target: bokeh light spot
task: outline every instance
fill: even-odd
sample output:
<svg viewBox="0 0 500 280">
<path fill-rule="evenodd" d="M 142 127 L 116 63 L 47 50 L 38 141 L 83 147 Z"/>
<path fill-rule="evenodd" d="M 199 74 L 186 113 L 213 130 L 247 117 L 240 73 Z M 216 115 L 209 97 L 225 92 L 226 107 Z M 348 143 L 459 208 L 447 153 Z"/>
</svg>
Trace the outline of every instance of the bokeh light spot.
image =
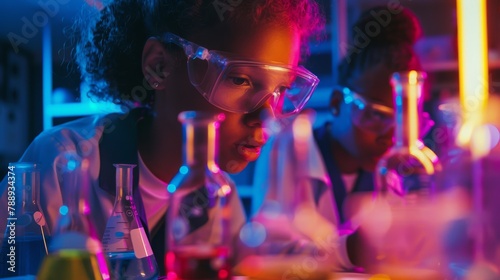
<svg viewBox="0 0 500 280">
<path fill-rule="evenodd" d="M 497 146 L 500 140 L 500 134 L 499 129 L 495 126 L 491 124 L 489 124 L 485 126 L 488 128 L 490 137 L 490 149 L 492 149 Z"/>
<path fill-rule="evenodd" d="M 59 210 L 59 211 L 61 215 L 65 215 L 68 214 L 69 210 L 67 206 L 66 205 L 62 205 Z"/>
<path fill-rule="evenodd" d="M 167 187 L 168 192 L 173 193 L 176 191 L 176 186 L 173 184 L 169 184 Z"/>
<path fill-rule="evenodd" d="M 183 165 L 183 166 L 180 167 L 179 172 L 184 175 L 188 173 L 189 169 L 188 167 Z"/>
<path fill-rule="evenodd" d="M 77 166 L 77 162 L 76 161 L 71 159 L 71 161 L 70 159 L 67 163 L 67 168 L 69 171 L 73 171 L 75 170 Z"/>
<path fill-rule="evenodd" d="M 245 224 L 240 231 L 240 239 L 243 243 L 249 247 L 256 247 L 260 245 L 265 241 L 266 237 L 267 236 L 265 227 L 261 224 L 256 222 L 250 222 L 246 224 Z"/>
</svg>

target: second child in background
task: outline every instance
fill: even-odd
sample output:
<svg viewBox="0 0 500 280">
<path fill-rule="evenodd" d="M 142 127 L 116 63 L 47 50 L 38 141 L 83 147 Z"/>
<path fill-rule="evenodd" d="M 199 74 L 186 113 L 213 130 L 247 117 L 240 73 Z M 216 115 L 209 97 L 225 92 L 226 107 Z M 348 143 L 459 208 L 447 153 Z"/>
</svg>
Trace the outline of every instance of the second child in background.
<svg viewBox="0 0 500 280">
<path fill-rule="evenodd" d="M 377 6 L 363 12 L 353 26 L 350 34 L 357 35 L 356 31 L 370 31 L 376 22 L 380 28 L 361 46 L 357 46 L 354 35 L 349 45 L 356 49 L 348 49 L 347 53 L 338 66 L 338 85 L 334 88 L 330 98 L 329 109 L 331 113 L 331 120 L 316 128 L 309 127 L 310 137 L 300 143 L 293 133 L 294 127 L 289 127 L 271 139 L 266 145 L 256 165 L 254 186 L 262 191 L 263 205 L 253 218 L 274 231 L 288 231 L 279 233 L 270 233 L 267 242 L 273 242 L 272 238 L 281 239 L 302 239 L 312 241 L 315 245 L 335 238 L 340 246 L 334 247 L 341 269 L 352 269 L 357 262 L 356 256 L 350 253 L 356 244 L 356 235 L 347 234 L 354 230 L 345 212 L 344 203 L 349 195 L 356 192 L 373 191 L 374 187 L 373 171 L 380 157 L 392 146 L 393 130 L 393 112 L 392 89 L 390 82 L 391 74 L 398 71 L 421 70 L 419 59 L 414 50 L 414 44 L 421 35 L 421 29 L 418 19 L 411 11 L 401 6 L 396 12 L 385 6 Z M 276 205 L 286 212 L 291 223 L 290 227 L 276 226 L 276 222 L 267 214 L 270 208 L 276 209 Z M 379 25 L 376 16 L 387 15 L 387 25 Z M 302 212 L 307 213 L 306 218 L 301 218 Z"/>
</svg>

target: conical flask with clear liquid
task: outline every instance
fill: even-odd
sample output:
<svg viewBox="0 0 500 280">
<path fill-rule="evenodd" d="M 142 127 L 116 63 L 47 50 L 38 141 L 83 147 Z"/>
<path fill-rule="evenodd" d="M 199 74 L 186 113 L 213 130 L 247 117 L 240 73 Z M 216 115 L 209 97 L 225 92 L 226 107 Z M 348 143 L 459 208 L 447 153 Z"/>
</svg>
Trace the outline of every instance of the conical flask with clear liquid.
<svg viewBox="0 0 500 280">
<path fill-rule="evenodd" d="M 8 203 L 2 211 L 7 211 L 8 215 L 7 222 L 7 226 L 4 232 L 0 260 L 1 265 L 0 274 L 0 278 L 19 276 L 31 276 L 35 277 L 44 257 L 48 254 L 47 244 L 50 235 L 48 227 L 45 222 L 45 217 L 40 206 L 40 175 L 38 165 L 30 162 L 16 162 L 9 164 L 7 177 L 8 183 L 7 189 Z"/>
<path fill-rule="evenodd" d="M 392 75 L 391 80 L 391 84 L 393 88 L 393 100 L 395 108 L 395 144 L 385 153 L 377 164 L 375 176 L 376 182 L 376 191 L 380 194 L 393 194 L 399 197 L 404 198 L 413 197 L 413 194 L 421 194 L 427 196 L 435 191 L 435 176 L 440 169 L 439 159 L 433 151 L 424 145 L 419 133 L 419 124 L 422 114 L 423 86 L 426 76 L 426 72 L 412 71 L 406 72 L 397 72 Z"/>
<path fill-rule="evenodd" d="M 91 210 L 89 202 L 90 192 L 90 185 L 89 160 L 72 153 L 65 153 L 55 164 L 62 169 L 59 179 L 62 185 L 61 189 L 63 204 L 59 210 L 59 216 L 55 232 L 49 246 L 49 255 L 45 258 L 37 275 L 37 279 L 41 280 L 64 279 L 98 280 L 110 279 L 109 264 L 103 252 L 101 243 L 96 231 L 91 215 Z"/>
<path fill-rule="evenodd" d="M 111 279 L 156 279 L 158 276 L 158 267 L 149 242 L 138 216 L 132 193 L 133 179 L 133 169 L 136 165 L 126 164 L 115 164 L 116 170 L 116 196 L 113 211 L 108 220 L 102 241 L 104 250 L 110 262 L 111 270 Z"/>
<path fill-rule="evenodd" d="M 231 242 L 229 234 L 229 220 L 230 216 L 229 201 L 229 196 L 234 187 L 227 174 L 218 167 L 217 160 L 218 129 L 219 123 L 224 120 L 224 115 L 190 111 L 179 113 L 179 120 L 183 125 L 184 144 L 183 151 L 183 164 L 180 168 L 178 173 L 168 185 L 167 190 L 170 195 L 166 218 L 166 255 L 165 259 L 168 279 L 230 279 L 232 261 Z"/>
<path fill-rule="evenodd" d="M 439 160 L 433 151 L 424 145 L 420 137 L 419 130 L 422 113 L 423 86 L 427 73 L 417 71 L 395 72 L 391 78 L 391 84 L 393 88 L 393 99 L 395 110 L 395 144 L 381 158 L 376 167 L 375 176 L 375 185 L 376 203 L 371 214 L 372 228 L 368 228 L 377 251 L 377 259 L 371 263 L 375 268 L 376 272 L 382 272 L 397 279 L 406 279 L 416 277 L 415 279 L 442 279 L 442 265 L 439 246 L 439 223 L 437 219 L 433 219 L 438 214 L 434 211 L 437 204 L 433 201 L 436 197 L 436 176 L 441 168 Z"/>
</svg>

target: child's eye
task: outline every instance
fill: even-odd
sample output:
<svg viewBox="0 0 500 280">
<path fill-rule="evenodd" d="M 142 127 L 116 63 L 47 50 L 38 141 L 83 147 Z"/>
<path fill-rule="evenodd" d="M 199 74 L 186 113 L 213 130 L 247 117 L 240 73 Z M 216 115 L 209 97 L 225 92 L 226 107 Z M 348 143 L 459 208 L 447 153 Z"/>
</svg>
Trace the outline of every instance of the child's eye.
<svg viewBox="0 0 500 280">
<path fill-rule="evenodd" d="M 384 117 L 386 116 L 382 113 L 374 110 L 371 111 L 371 116 L 379 120 L 386 118 Z"/>
<path fill-rule="evenodd" d="M 242 77 L 238 77 L 232 76 L 234 77 L 229 77 L 229 78 L 234 85 L 243 86 L 248 86 L 250 85 L 250 81 L 246 78 Z"/>
<path fill-rule="evenodd" d="M 387 113 L 376 110 L 371 108 L 370 113 L 371 118 L 372 118 L 378 121 L 383 121 L 387 119 L 391 119 L 391 118 Z"/>
</svg>

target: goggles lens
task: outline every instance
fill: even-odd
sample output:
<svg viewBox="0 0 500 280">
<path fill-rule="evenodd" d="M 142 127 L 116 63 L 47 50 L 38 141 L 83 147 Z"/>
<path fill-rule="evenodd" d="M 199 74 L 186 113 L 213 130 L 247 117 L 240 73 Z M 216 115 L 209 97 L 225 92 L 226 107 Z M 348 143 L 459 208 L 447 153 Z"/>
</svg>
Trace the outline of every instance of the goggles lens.
<svg viewBox="0 0 500 280">
<path fill-rule="evenodd" d="M 344 87 L 342 90 L 344 97 L 345 104 L 351 104 L 351 110 L 353 122 L 356 126 L 366 130 L 378 133 L 386 133 L 394 124 L 394 110 L 390 107 L 383 105 L 366 101 L 362 96 L 352 91 L 348 88 Z"/>
<path fill-rule="evenodd" d="M 183 47 L 188 58 L 188 68 L 190 80 L 195 87 L 211 104 L 229 112 L 242 113 L 252 112 L 260 107 L 270 98 L 276 116 L 284 116 L 296 113 L 302 109 L 312 94 L 319 81 L 317 77 L 303 67 L 294 67 L 286 65 L 275 65 L 238 58 L 231 54 L 215 51 L 211 51 L 183 39 L 171 33 L 164 34 L 163 40 Z"/>
</svg>

